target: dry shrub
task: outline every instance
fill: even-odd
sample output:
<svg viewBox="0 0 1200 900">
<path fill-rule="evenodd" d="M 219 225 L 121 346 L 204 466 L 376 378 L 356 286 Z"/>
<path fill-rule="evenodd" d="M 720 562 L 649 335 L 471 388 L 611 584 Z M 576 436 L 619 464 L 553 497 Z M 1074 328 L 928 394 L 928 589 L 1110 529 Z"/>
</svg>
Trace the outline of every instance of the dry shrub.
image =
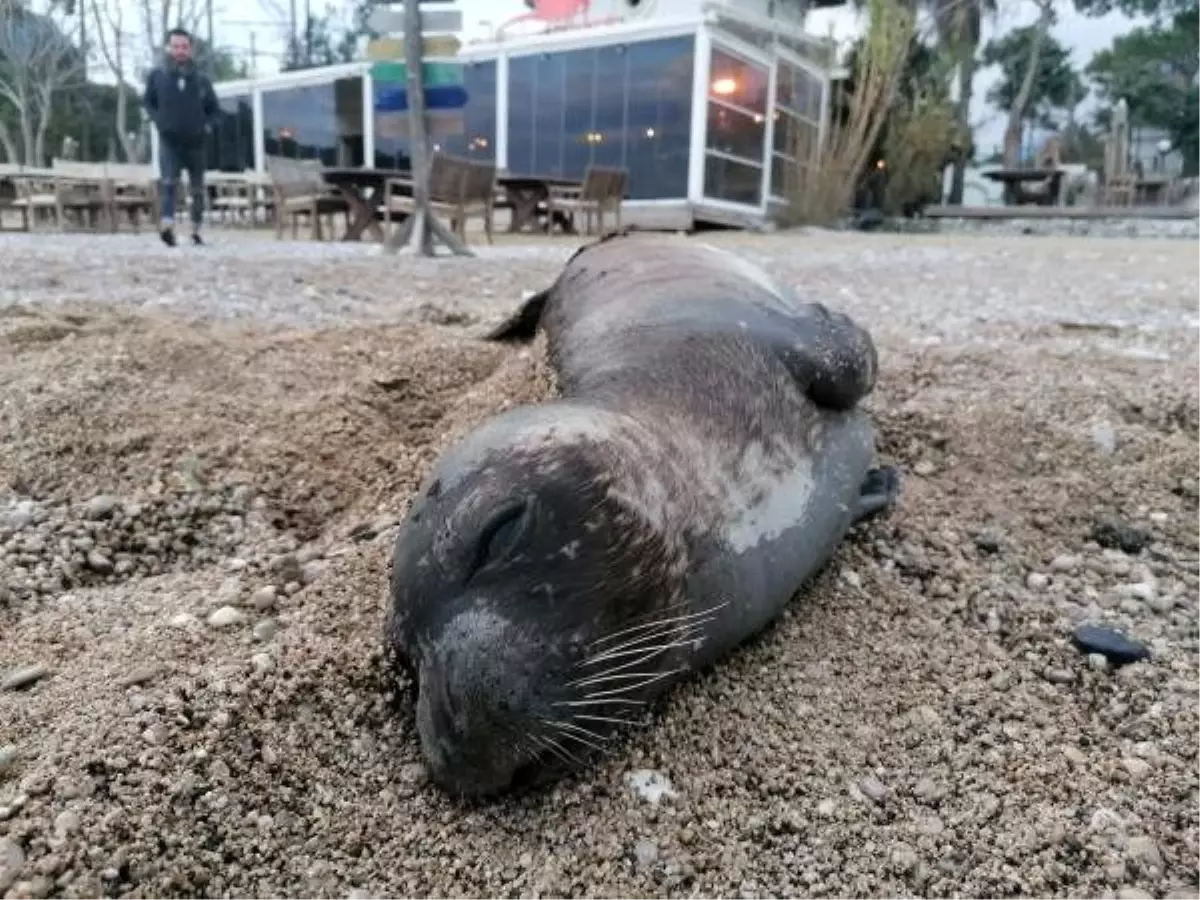
<svg viewBox="0 0 1200 900">
<path fill-rule="evenodd" d="M 942 171 L 948 155 L 959 136 L 959 127 L 954 108 L 936 87 L 923 85 L 917 88 L 912 97 L 896 105 L 887 120 L 887 129 L 883 145 L 888 174 L 883 201 L 884 211 L 890 215 L 900 214 L 909 206 L 920 203 L 927 198 L 940 196 Z"/>
<path fill-rule="evenodd" d="M 915 17 L 913 11 L 898 0 L 870 0 L 867 6 L 868 22 L 861 47 L 854 60 L 853 90 L 846 91 L 842 83 L 834 84 L 829 106 L 831 110 L 846 109 L 845 119 L 833 115 L 823 145 L 816 148 L 815 158 L 805 156 L 800 148 L 798 168 L 802 170 L 794 177 L 784 179 L 788 207 L 784 217 L 789 224 L 827 225 L 841 218 L 850 209 L 857 184 L 891 108 L 906 64 L 909 47 L 915 35 Z"/>
</svg>

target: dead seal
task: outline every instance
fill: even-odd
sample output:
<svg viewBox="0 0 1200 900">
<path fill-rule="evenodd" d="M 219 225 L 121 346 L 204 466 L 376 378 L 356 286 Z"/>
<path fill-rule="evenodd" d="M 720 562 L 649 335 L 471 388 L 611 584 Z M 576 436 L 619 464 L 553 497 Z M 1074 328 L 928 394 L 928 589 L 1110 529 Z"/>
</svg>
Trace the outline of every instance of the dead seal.
<svg viewBox="0 0 1200 900">
<path fill-rule="evenodd" d="M 488 338 L 524 342 L 543 329 L 561 397 L 505 412 L 481 424 L 442 454 L 408 511 L 395 542 L 384 640 L 396 661 L 416 681 L 419 740 L 434 782 L 456 795 L 481 796 L 561 771 L 600 747 L 639 709 L 767 626 L 826 561 L 855 522 L 888 507 L 899 493 L 899 474 L 892 468 L 872 468 L 875 430 L 859 402 L 874 387 L 877 353 L 866 330 L 817 303 L 800 303 L 762 272 L 734 255 L 685 239 L 638 235 L 605 239 L 573 255 L 553 285 L 530 299 Z"/>
</svg>

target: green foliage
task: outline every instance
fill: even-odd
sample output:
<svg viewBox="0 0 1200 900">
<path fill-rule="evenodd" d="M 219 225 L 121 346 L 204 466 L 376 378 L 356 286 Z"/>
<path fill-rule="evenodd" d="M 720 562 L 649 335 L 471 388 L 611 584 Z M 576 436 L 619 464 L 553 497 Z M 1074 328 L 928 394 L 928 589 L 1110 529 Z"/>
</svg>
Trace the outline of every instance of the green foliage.
<svg viewBox="0 0 1200 900">
<path fill-rule="evenodd" d="M 1078 11 L 1087 16 L 1101 16 L 1116 11 L 1131 17 L 1145 17 L 1158 20 L 1169 19 L 1179 13 L 1195 7 L 1194 0 L 1074 0 L 1074 6 Z"/>
<path fill-rule="evenodd" d="M 366 23 L 372 9 L 379 4 L 376 0 L 362 0 L 351 11 L 349 24 L 343 26 L 332 8 L 327 8 L 325 14 L 311 17 L 308 35 L 302 34 L 289 43 L 281 68 L 286 71 L 324 66 L 353 61 L 359 57 L 359 43 L 362 38 L 375 36 Z"/>
<path fill-rule="evenodd" d="M 1070 62 L 1070 53 L 1050 34 L 1046 34 L 1043 40 L 1030 98 L 1027 117 L 1045 127 L 1055 127 L 1055 111 L 1074 107 L 1085 97 L 1086 89 L 1081 78 Z M 984 46 L 982 61 L 985 66 L 998 65 L 1001 70 L 1001 80 L 988 92 L 987 99 L 1004 112 L 1010 112 L 1025 76 L 1029 61 L 1031 44 L 1038 26 L 1032 25 L 1014 29 Z"/>
<path fill-rule="evenodd" d="M 1200 69 L 1200 11 L 1195 0 L 1188 7 L 1177 12 L 1168 20 L 1135 29 L 1115 39 L 1111 47 L 1096 54 L 1087 67 L 1087 73 L 1096 85 L 1105 113 L 1122 97 L 1128 104 L 1130 125 L 1164 128 L 1183 155 L 1188 174 L 1195 174 L 1200 148 L 1198 137 L 1198 109 L 1200 102 L 1197 80 Z M 1097 120 L 1104 122 L 1108 115 L 1101 115 Z"/>
</svg>

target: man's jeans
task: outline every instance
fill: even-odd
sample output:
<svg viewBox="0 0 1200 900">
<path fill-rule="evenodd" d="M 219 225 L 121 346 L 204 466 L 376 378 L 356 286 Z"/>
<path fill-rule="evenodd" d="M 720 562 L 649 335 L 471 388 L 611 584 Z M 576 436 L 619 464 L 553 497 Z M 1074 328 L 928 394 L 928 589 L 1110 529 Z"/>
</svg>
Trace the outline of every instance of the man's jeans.
<svg viewBox="0 0 1200 900">
<path fill-rule="evenodd" d="M 206 157 L 206 147 L 203 141 L 193 145 L 174 145 L 160 139 L 159 149 L 160 188 L 159 192 L 161 221 L 164 226 L 173 224 L 176 205 L 176 187 L 183 171 L 187 172 L 192 202 L 190 216 L 194 231 L 199 232 L 206 203 L 204 176 Z"/>
</svg>

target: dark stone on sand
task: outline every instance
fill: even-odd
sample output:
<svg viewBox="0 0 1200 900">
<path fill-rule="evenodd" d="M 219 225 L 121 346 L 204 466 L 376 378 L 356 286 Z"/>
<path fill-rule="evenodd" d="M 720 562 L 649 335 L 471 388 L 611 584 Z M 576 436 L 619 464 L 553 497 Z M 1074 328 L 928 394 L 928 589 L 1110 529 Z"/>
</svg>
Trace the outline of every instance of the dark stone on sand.
<svg viewBox="0 0 1200 900">
<path fill-rule="evenodd" d="M 1092 625 L 1081 625 L 1073 633 L 1072 638 L 1079 649 L 1086 654 L 1097 653 L 1102 655 L 1114 666 L 1125 665 L 1149 658 L 1150 652 L 1146 646 L 1130 639 L 1114 630 Z"/>
<path fill-rule="evenodd" d="M 1104 548 L 1119 549 L 1128 554 L 1137 554 L 1151 542 L 1151 535 L 1145 530 L 1119 519 L 1112 518 L 1101 520 L 1095 523 L 1092 530 L 1092 538 Z"/>
</svg>

